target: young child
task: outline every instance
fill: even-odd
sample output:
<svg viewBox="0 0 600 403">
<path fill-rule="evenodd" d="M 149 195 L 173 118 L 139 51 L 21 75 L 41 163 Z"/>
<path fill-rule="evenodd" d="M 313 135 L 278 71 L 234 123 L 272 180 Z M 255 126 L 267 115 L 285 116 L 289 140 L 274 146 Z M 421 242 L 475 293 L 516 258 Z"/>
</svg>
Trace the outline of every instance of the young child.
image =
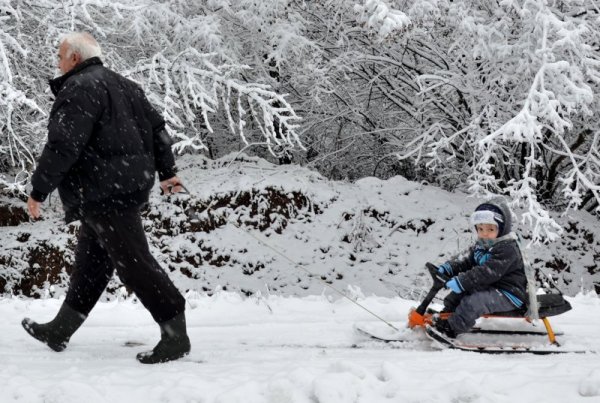
<svg viewBox="0 0 600 403">
<path fill-rule="evenodd" d="M 428 332 L 441 333 L 446 337 L 454 338 L 459 334 L 469 331 L 480 316 L 491 313 L 508 311 L 524 308 L 528 300 L 527 291 L 527 283 L 522 256 L 516 240 L 516 236 L 511 230 L 511 212 L 503 198 L 495 198 L 478 206 L 471 217 L 471 222 L 477 233 L 478 239 L 466 258 L 447 262 L 438 267 L 438 271 L 451 278 L 445 286 L 452 291 L 444 300 L 444 312 L 455 312 L 446 320 L 437 319 L 433 326 L 428 328 Z"/>
</svg>

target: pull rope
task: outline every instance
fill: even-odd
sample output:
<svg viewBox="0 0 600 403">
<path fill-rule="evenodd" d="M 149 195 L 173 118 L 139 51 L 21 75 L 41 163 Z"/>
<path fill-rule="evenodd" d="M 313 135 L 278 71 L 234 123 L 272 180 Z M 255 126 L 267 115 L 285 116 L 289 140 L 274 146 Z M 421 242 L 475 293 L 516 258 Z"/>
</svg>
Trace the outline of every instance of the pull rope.
<svg viewBox="0 0 600 403">
<path fill-rule="evenodd" d="M 285 254 L 267 242 L 241 227 L 240 225 L 221 214 L 216 213 L 227 222 L 231 224 L 256 240 L 260 243 L 280 256 L 290 263 L 296 268 L 303 271 L 308 274 L 310 278 L 315 278 L 327 287 L 336 293 L 354 304 L 388 326 L 396 331 L 401 331 L 397 327 L 392 324 L 366 307 L 350 297 L 312 272 L 291 259 Z M 182 184 L 176 184 L 169 187 L 170 192 L 173 187 L 180 186 L 187 194 L 192 195 L 192 193 Z M 211 207 L 199 200 L 198 200 L 201 206 L 205 207 L 205 211 L 208 215 L 210 211 L 212 211 Z"/>
</svg>

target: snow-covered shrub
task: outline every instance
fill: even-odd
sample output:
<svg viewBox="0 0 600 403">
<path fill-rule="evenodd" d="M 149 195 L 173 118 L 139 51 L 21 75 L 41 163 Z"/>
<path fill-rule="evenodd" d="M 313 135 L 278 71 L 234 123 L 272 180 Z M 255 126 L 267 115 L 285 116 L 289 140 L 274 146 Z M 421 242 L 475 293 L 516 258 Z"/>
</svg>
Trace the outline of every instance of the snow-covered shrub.
<svg viewBox="0 0 600 403">
<path fill-rule="evenodd" d="M 341 289 L 350 285 L 359 286 L 366 294 L 416 296 L 412 291 L 430 286 L 430 277 L 423 268 L 425 262 L 441 263 L 473 243 L 473 231 L 467 216 L 477 203 L 459 192 L 452 193 L 397 177 L 385 181 L 369 178 L 353 183 L 330 181 L 305 168 L 273 165 L 257 158 L 244 156 L 231 165 L 231 156 L 215 162 L 187 154 L 180 159 L 181 175 L 192 194 L 163 197 L 153 191 L 149 208 L 142 216 L 152 253 L 180 289 L 211 293 L 220 287 L 249 294 L 268 287 L 269 292 L 291 295 L 320 294 L 325 282 Z M 4 219 L 8 210 L 0 210 L 0 294 L 51 297 L 62 296 L 68 283 L 67 275 L 72 267 L 78 227 L 75 223 L 65 227 L 59 205 L 44 205 L 43 218 L 39 223 Z M 575 212 L 568 218 L 560 218 L 566 234 L 550 248 L 534 248 L 526 252 L 532 265 L 552 275 L 562 291 L 569 295 L 585 290 L 600 290 L 600 231 L 587 212 Z M 120 281 L 115 274 L 104 298 L 123 296 Z"/>
</svg>

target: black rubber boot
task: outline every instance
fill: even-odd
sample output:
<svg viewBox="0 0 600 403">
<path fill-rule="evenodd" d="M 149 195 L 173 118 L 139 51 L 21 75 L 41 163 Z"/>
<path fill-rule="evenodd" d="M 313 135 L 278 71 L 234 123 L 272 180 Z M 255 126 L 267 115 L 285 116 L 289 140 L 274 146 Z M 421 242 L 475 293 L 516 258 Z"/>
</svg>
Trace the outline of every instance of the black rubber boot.
<svg viewBox="0 0 600 403">
<path fill-rule="evenodd" d="M 186 327 L 185 313 L 183 312 L 170 320 L 159 324 L 161 332 L 161 339 L 154 349 L 150 351 L 139 353 L 137 356 L 138 361 L 144 364 L 153 364 L 166 362 L 179 359 L 187 355 L 191 351 L 191 346 L 189 338 L 187 334 Z"/>
<path fill-rule="evenodd" d="M 447 320 L 438 318 L 438 319 L 433 321 L 433 327 L 439 332 L 451 339 L 456 339 L 457 335 L 450 325 Z"/>
<path fill-rule="evenodd" d="M 64 302 L 55 318 L 50 322 L 43 324 L 39 324 L 28 318 L 22 319 L 22 325 L 29 334 L 36 339 L 46 344 L 53 350 L 59 352 L 65 349 L 70 338 L 86 319 L 86 315 L 74 310 Z"/>
</svg>

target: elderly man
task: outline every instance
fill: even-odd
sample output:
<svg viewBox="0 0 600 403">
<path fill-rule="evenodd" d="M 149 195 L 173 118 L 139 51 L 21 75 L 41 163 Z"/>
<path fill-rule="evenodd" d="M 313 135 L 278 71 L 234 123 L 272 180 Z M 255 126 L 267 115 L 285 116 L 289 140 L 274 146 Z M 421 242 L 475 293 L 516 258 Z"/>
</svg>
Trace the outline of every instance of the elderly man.
<svg viewBox="0 0 600 403">
<path fill-rule="evenodd" d="M 116 269 L 120 278 L 136 295 L 160 327 L 162 337 L 153 350 L 138 354 L 137 359 L 143 363 L 157 363 L 178 359 L 189 353 L 191 346 L 186 330 L 184 298 L 150 253 L 140 216 L 140 207 L 147 202 L 157 170 L 162 190 L 167 193 L 181 189 L 164 121 L 148 101 L 139 85 L 102 66 L 100 46 L 91 35 L 84 33 L 70 33 L 61 40 L 58 56 L 58 66 L 63 75 L 49 82 L 55 97 L 48 124 L 48 139 L 31 181 L 32 189 L 28 202 L 28 211 L 33 218 L 39 218 L 41 204 L 52 191 L 57 188 L 64 207 L 66 222 L 81 220 L 74 266 L 65 300 L 55 319 L 42 325 L 26 318 L 21 322 L 27 332 L 56 351 L 64 351 L 71 336 L 81 325 L 100 297 Z"/>
</svg>

